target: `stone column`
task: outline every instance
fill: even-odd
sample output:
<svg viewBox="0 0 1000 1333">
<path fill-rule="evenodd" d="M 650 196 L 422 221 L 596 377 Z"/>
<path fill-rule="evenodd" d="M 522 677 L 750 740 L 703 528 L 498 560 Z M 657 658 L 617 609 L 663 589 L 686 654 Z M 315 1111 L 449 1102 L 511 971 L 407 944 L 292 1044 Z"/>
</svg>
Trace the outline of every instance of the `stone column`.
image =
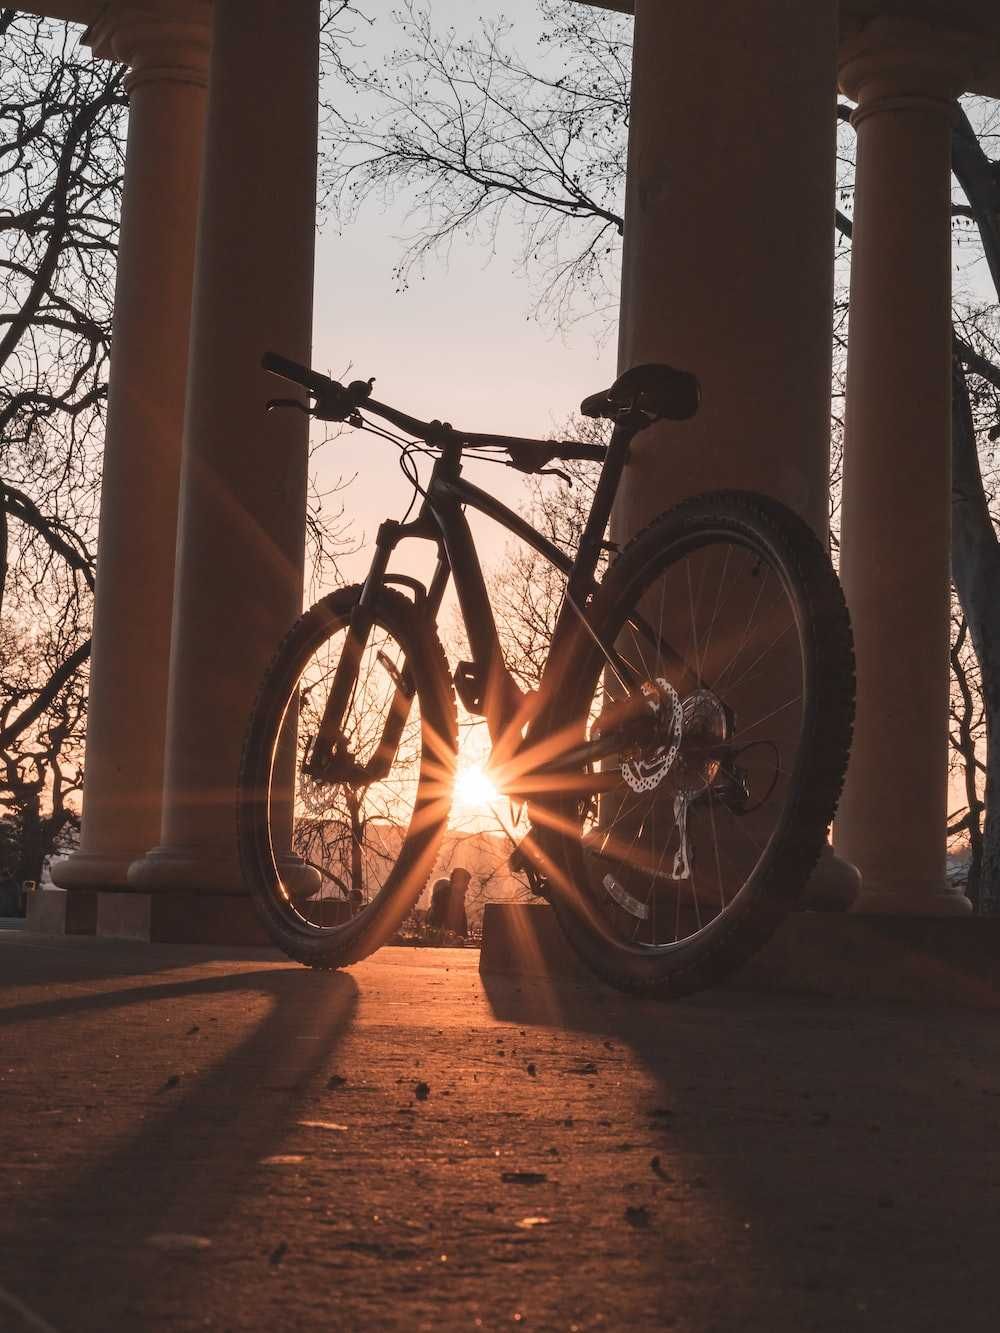
<svg viewBox="0 0 1000 1333">
<path fill-rule="evenodd" d="M 697 372 L 703 387 L 702 409 L 692 422 L 645 431 L 634 444 L 615 519 L 617 532 L 625 536 L 683 496 L 722 486 L 766 490 L 802 513 L 822 537 L 827 533 L 833 270 L 837 0 L 802 5 L 783 0 L 722 0 L 710 5 L 637 0 L 623 266 L 620 369 L 645 361 L 662 361 Z"/>
<path fill-rule="evenodd" d="M 319 0 L 277 6 L 272 0 L 215 0 L 202 210 L 198 240 L 189 391 L 182 476 L 162 827 L 159 844 L 130 868 L 129 881 L 136 888 L 232 895 L 243 893 L 236 857 L 234 796 L 242 739 L 260 678 L 281 637 L 302 607 L 308 421 L 298 413 L 265 414 L 266 397 L 288 392 L 260 369 L 260 358 L 268 348 L 308 363 L 311 343 L 318 101 Z"/>
<path fill-rule="evenodd" d="M 784 0 L 720 0 L 712 5 L 636 0 L 619 355 L 619 368 L 657 360 L 697 372 L 702 384 L 702 407 L 693 421 L 646 430 L 635 442 L 612 522 L 613 537 L 622 539 L 685 496 L 719 488 L 744 488 L 776 496 L 805 517 L 824 542 L 828 534 L 838 0 L 803 5 Z M 844 908 L 857 892 L 857 871 L 827 855 L 810 889 L 809 905 Z"/>
<path fill-rule="evenodd" d="M 192 282 L 207 82 L 210 12 L 207 4 L 193 2 L 158 11 L 140 6 L 110 6 L 87 36 L 96 56 L 126 62 L 130 111 L 116 290 L 99 537 L 81 848 L 52 867 L 55 884 L 67 888 L 124 888 L 129 863 L 158 835 L 160 817 L 178 487 L 187 367 Z"/>
<path fill-rule="evenodd" d="M 944 34 L 897 21 L 879 20 L 850 37 L 841 53 L 841 87 L 859 103 L 852 118 L 857 130 L 856 206 L 854 216 L 842 524 L 841 573 L 853 619 L 858 667 L 857 717 L 851 763 L 835 829 L 836 849 L 861 867 L 865 888 L 854 909 L 869 913 L 950 914 L 971 910 L 965 895 L 948 888 L 945 879 L 949 671 L 951 306 L 950 165 L 956 94 L 963 88 L 961 49 Z"/>
</svg>

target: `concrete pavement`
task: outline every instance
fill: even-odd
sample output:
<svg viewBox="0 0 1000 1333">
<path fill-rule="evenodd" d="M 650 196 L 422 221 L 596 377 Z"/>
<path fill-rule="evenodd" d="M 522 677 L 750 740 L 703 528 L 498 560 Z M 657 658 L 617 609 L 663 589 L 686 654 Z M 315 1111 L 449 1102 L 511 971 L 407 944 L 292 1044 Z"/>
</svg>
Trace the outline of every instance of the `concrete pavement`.
<svg viewBox="0 0 1000 1333">
<path fill-rule="evenodd" d="M 346 974 L 315 975 L 265 951 L 235 953 L 0 931 L 3 1042 L 0 1063 L 0 1327 L 5 1333 L 224 1330 L 672 1329 L 692 1333 L 995 1330 L 1000 1309 L 1000 1028 L 990 1012 L 720 991 L 667 1006 L 636 1003 L 590 985 L 478 976 L 475 951 L 389 949 Z"/>
</svg>

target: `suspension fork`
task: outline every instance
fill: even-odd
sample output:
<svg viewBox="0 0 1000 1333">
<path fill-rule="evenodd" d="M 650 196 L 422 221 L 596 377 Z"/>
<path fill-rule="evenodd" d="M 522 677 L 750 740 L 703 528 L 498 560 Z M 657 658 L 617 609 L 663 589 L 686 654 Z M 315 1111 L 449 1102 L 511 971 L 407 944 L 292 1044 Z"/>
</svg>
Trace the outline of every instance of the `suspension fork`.
<svg viewBox="0 0 1000 1333">
<path fill-rule="evenodd" d="M 408 662 L 405 658 L 401 669 L 397 669 L 386 659 L 381 662 L 395 682 L 395 689 L 382 735 L 375 753 L 363 770 L 365 784 L 382 780 L 389 775 L 410 711 L 416 687 Z M 442 547 L 439 551 L 438 561 L 430 586 L 423 595 L 418 595 L 418 605 L 421 615 L 436 618 L 450 574 L 450 567 Z M 415 584 L 415 580 L 405 579 L 408 586 Z M 391 577 L 385 581 L 393 582 Z"/>
<path fill-rule="evenodd" d="M 372 784 L 389 774 L 416 691 L 407 659 L 398 670 L 387 658 L 382 662 L 395 686 L 382 736 L 372 758 L 362 767 L 350 755 L 338 755 L 337 750 L 343 739 L 343 724 L 375 620 L 378 597 L 387 580 L 388 563 L 393 551 L 403 536 L 434 536 L 421 521 L 406 526 L 391 520 L 382 524 L 378 531 L 375 554 L 360 597 L 351 614 L 343 652 L 337 665 L 318 731 L 304 768 L 307 773 L 328 781 L 346 781 L 358 786 Z M 437 615 L 450 574 L 450 568 L 439 541 L 439 558 L 430 587 L 425 593 L 415 580 L 399 580 L 418 590 L 418 603 L 423 614 Z"/>
</svg>

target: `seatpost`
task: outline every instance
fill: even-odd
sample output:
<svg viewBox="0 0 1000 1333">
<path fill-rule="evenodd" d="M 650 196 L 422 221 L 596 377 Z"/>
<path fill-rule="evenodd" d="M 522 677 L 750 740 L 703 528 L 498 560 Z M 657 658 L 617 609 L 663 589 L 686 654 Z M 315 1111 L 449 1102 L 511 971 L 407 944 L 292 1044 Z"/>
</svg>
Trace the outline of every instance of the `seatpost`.
<svg viewBox="0 0 1000 1333">
<path fill-rule="evenodd" d="M 602 550 L 605 533 L 624 468 L 627 462 L 631 441 L 642 425 L 646 424 L 645 419 L 634 413 L 628 413 L 616 421 L 594 497 L 593 503 L 579 543 L 578 554 L 568 581 L 567 590 L 568 597 L 581 607 L 589 592 Z M 565 602 L 559 619 L 569 607 Z"/>
</svg>

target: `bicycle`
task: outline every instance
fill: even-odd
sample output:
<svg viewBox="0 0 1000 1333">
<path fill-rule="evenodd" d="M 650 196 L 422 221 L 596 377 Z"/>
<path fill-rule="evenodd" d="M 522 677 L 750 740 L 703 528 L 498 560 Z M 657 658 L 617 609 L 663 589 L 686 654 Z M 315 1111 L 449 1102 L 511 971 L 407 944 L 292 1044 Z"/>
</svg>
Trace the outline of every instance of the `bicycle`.
<svg viewBox="0 0 1000 1333">
<path fill-rule="evenodd" d="M 403 520 L 382 523 L 365 583 L 333 591 L 299 619 L 279 647 L 263 682 L 249 725 L 239 777 L 238 831 L 242 869 L 269 934 L 288 955 L 312 967 L 335 968 L 357 962 L 391 938 L 426 886 L 448 818 L 457 754 L 456 692 L 468 712 L 485 718 L 493 746 L 489 770 L 498 789 L 527 811 L 528 828 L 512 860 L 554 909 L 569 943 L 600 977 L 623 989 L 672 997 L 716 982 L 744 962 L 796 902 L 823 846 L 843 781 L 853 721 L 854 665 L 849 617 L 830 559 L 807 524 L 775 500 L 747 492 L 721 491 L 685 500 L 640 531 L 619 551 L 604 537 L 633 437 L 655 421 L 689 419 L 701 395 L 695 376 L 657 364 L 635 367 L 581 405 L 582 414 L 614 423 L 607 446 L 466 432 L 441 421 L 422 422 L 372 398 L 372 380 L 343 384 L 272 353 L 264 368 L 306 389 L 310 400 L 276 399 L 269 403 L 372 431 L 396 442 L 414 496 Z M 522 692 L 508 669 L 465 508 L 485 514 L 534 548 L 567 578 L 538 691 Z M 577 552 L 572 557 L 461 472 L 465 454 L 487 457 L 529 474 L 548 473 L 561 460 L 586 459 L 603 464 Z M 450 671 L 435 623 L 452 576 L 472 655 Z M 428 583 L 389 568 L 402 540 L 434 541 L 438 560 Z M 419 480 L 414 451 L 434 458 L 428 481 Z M 613 558 L 601 582 L 595 577 L 604 552 Z"/>
</svg>

